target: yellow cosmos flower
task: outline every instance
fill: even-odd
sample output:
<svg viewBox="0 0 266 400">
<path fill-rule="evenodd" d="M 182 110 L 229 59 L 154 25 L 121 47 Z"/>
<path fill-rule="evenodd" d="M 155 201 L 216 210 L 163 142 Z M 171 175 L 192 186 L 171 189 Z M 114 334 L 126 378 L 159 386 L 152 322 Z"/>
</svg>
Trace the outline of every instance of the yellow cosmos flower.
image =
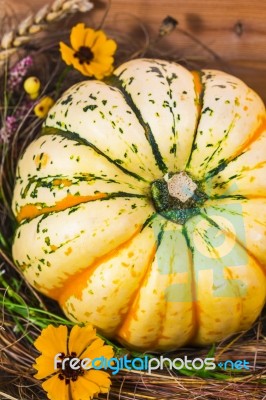
<svg viewBox="0 0 266 400">
<path fill-rule="evenodd" d="M 114 60 L 113 56 L 116 50 L 117 46 L 115 41 L 107 38 L 104 32 L 100 30 L 96 31 L 90 28 L 85 28 L 84 23 L 80 23 L 71 29 L 70 41 L 72 49 L 62 42 L 60 42 L 60 49 L 63 61 L 64 60 L 67 65 L 71 65 L 85 76 L 93 76 L 97 79 L 102 79 L 112 73 Z"/>
<path fill-rule="evenodd" d="M 49 111 L 54 104 L 54 100 L 50 97 L 49 96 L 45 96 L 38 102 L 34 108 L 34 112 L 37 117 L 41 118 L 45 118 L 47 115 Z"/>
<path fill-rule="evenodd" d="M 43 389 L 47 392 L 47 396 L 51 400 L 89 400 L 100 393 L 108 393 L 111 385 L 109 374 L 103 371 L 92 368 L 90 360 L 103 356 L 107 359 L 112 358 L 114 354 L 111 346 L 105 345 L 103 340 L 97 337 L 95 329 L 90 324 L 83 327 L 75 325 L 71 330 L 69 336 L 67 326 L 61 325 L 57 327 L 50 325 L 41 332 L 41 334 L 34 343 L 35 347 L 42 353 L 36 360 L 36 364 L 32 365 L 39 372 L 34 376 L 38 379 L 48 378 L 42 385 Z M 86 364 L 83 370 L 84 363 Z"/>
</svg>

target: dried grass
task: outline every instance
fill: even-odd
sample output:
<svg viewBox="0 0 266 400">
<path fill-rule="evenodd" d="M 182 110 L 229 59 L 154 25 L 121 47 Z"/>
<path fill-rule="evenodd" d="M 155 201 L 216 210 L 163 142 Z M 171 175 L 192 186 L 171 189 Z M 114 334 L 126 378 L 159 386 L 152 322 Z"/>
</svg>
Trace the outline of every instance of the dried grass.
<svg viewBox="0 0 266 400">
<path fill-rule="evenodd" d="M 52 23 L 57 22 L 65 18 L 70 14 L 78 12 L 86 12 L 93 8 L 93 4 L 88 0 L 55 0 L 50 7 L 48 4 L 43 7 L 34 15 L 30 15 L 28 16 L 20 22 L 16 30 L 12 30 L 4 34 L 0 42 L 0 69 L 10 57 L 16 53 L 20 47 L 30 42 L 36 34 L 46 29 Z"/>
</svg>

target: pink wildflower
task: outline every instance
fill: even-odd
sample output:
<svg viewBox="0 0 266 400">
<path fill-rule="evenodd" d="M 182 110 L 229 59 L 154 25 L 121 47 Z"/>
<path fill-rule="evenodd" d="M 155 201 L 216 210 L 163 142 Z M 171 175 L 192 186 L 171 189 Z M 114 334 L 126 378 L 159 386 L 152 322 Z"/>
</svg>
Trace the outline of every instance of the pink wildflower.
<svg viewBox="0 0 266 400">
<path fill-rule="evenodd" d="M 33 64 L 33 61 L 31 56 L 26 56 L 21 60 L 17 63 L 16 63 L 14 67 L 10 70 L 7 82 L 7 87 L 8 91 L 14 91 L 20 88 L 19 87 L 19 86 L 28 72 L 30 68 Z"/>
</svg>

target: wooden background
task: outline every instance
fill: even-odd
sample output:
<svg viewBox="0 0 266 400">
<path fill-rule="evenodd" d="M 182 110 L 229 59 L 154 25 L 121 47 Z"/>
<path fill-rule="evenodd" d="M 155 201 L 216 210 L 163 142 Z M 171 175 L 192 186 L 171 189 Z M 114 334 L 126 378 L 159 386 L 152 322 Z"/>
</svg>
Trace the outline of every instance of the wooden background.
<svg viewBox="0 0 266 400">
<path fill-rule="evenodd" d="M 145 26 L 151 38 L 155 38 L 162 20 L 169 15 L 178 20 L 178 28 L 167 37 L 163 39 L 156 45 L 156 49 L 163 55 L 174 54 L 176 59 L 186 59 L 193 67 L 194 63 L 204 67 L 214 67 L 227 70 L 243 79 L 261 95 L 266 102 L 266 0 L 137 0 L 113 0 L 105 24 L 106 28 L 111 27 L 120 32 L 128 33 L 133 46 L 138 44 L 141 40 L 141 23 Z M 25 1 L 17 0 L 0 0 L 0 13 L 11 8 L 16 11 L 16 15 L 21 19 L 31 12 L 35 11 L 43 5 L 52 1 L 38 0 Z M 89 24 L 97 27 L 102 18 L 109 2 L 105 0 L 94 0 L 95 8 L 86 18 Z M 208 47 L 207 51 L 204 46 Z"/>
</svg>

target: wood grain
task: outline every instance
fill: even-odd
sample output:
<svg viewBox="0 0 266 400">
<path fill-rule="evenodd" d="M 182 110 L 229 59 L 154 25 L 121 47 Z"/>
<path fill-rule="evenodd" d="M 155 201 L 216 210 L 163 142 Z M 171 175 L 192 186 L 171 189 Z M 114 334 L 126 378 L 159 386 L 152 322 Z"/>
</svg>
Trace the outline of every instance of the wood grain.
<svg viewBox="0 0 266 400">
<path fill-rule="evenodd" d="M 170 54 L 177 59 L 187 59 L 190 64 L 197 63 L 204 67 L 213 67 L 227 70 L 243 79 L 252 87 L 266 100 L 266 0 L 234 0 L 203 0 L 113 0 L 105 24 L 106 29 L 130 35 L 133 43 L 139 40 L 141 24 L 144 24 L 150 37 L 155 38 L 162 20 L 168 15 L 174 17 L 178 22 L 178 28 L 166 38 L 158 42 L 156 50 L 166 57 Z M 52 2 L 41 0 L 24 1 L 22 4 L 19 0 L 0 0 L 0 14 L 3 10 L 14 9 L 19 20 L 31 11 L 35 11 L 43 5 Z M 88 23 L 94 26 L 98 26 L 104 14 L 108 2 L 104 0 L 94 0 L 95 8 L 93 12 L 88 14 L 87 19 Z M 206 45 L 209 50 L 204 49 Z"/>
</svg>

